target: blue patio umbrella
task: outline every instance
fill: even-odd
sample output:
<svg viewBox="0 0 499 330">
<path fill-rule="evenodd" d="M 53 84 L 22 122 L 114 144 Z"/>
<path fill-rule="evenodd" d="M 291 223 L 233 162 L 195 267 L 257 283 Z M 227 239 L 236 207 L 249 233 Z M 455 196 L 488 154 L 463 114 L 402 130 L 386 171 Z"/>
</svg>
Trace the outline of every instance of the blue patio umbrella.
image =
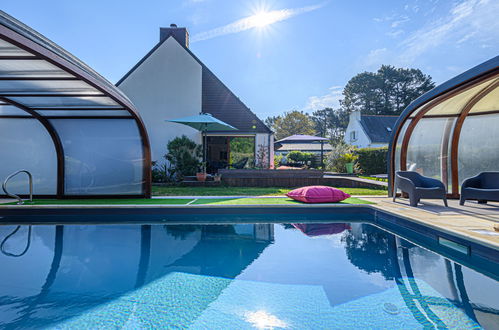
<svg viewBox="0 0 499 330">
<path fill-rule="evenodd" d="M 211 131 L 230 131 L 238 129 L 214 117 L 210 114 L 206 113 L 200 113 L 199 115 L 184 117 L 176 119 L 165 120 L 169 122 L 177 123 L 189 126 L 202 132 L 203 138 L 203 168 L 205 172 L 206 156 L 206 132 Z"/>
</svg>

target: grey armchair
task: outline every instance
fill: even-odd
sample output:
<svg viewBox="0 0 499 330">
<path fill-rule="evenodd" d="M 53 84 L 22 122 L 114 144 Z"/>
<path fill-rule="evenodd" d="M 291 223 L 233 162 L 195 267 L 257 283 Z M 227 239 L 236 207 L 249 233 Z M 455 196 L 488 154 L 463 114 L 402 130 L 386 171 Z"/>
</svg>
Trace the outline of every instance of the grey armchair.
<svg viewBox="0 0 499 330">
<path fill-rule="evenodd" d="M 438 198 L 442 198 L 445 206 L 448 207 L 446 195 L 447 193 L 444 184 L 439 180 L 423 176 L 416 172 L 410 171 L 398 171 L 395 173 L 394 184 L 394 190 L 393 201 L 395 201 L 396 197 L 397 188 L 408 194 L 409 196 L 411 206 L 417 207 L 418 202 L 423 198 L 433 199 Z"/>
<path fill-rule="evenodd" d="M 499 201 L 499 172 L 482 172 L 476 176 L 467 179 L 462 183 L 461 190 L 460 205 L 464 205 L 465 200 L 478 200 L 479 203 L 487 203 L 487 201 Z"/>
</svg>

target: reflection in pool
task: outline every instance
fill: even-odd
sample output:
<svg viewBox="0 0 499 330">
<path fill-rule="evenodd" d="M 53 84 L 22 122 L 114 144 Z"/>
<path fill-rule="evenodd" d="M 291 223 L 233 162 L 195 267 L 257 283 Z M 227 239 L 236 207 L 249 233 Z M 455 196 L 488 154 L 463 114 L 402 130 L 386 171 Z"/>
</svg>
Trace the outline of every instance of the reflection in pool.
<svg viewBox="0 0 499 330">
<path fill-rule="evenodd" d="M 342 224 L 320 224 L 161 225 L 83 225 L 33 226 L 27 252 L 22 254 L 28 243 L 29 226 L 23 226 L 8 238 L 16 226 L 0 226 L 0 239 L 9 238 L 2 246 L 0 281 L 0 327 L 13 328 L 39 327 L 70 328 L 121 327 L 134 328 L 153 327 L 232 328 L 349 328 L 369 327 L 399 329 L 431 327 L 473 328 L 479 326 L 494 328 L 499 322 L 499 285 L 496 281 L 371 225 L 358 223 Z"/>
</svg>

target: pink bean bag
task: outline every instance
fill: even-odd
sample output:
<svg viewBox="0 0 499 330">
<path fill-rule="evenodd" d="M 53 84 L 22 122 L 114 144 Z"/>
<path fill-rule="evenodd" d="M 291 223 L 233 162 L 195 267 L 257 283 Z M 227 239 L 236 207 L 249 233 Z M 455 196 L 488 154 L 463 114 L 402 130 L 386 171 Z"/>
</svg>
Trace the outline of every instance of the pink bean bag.
<svg viewBox="0 0 499 330">
<path fill-rule="evenodd" d="M 326 186 L 308 186 L 306 187 L 298 188 L 287 193 L 286 196 L 295 200 L 307 203 L 329 203 L 340 202 L 352 196 L 338 189 L 332 187 Z"/>
</svg>

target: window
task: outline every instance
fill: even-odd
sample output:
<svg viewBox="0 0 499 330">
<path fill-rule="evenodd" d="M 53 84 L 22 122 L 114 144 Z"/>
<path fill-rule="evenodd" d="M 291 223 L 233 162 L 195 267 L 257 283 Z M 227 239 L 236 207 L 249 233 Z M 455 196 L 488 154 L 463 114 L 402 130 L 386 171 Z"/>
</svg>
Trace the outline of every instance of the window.
<svg viewBox="0 0 499 330">
<path fill-rule="evenodd" d="M 350 134 L 350 141 L 355 141 L 357 140 L 357 136 L 356 131 L 351 131 Z"/>
</svg>

